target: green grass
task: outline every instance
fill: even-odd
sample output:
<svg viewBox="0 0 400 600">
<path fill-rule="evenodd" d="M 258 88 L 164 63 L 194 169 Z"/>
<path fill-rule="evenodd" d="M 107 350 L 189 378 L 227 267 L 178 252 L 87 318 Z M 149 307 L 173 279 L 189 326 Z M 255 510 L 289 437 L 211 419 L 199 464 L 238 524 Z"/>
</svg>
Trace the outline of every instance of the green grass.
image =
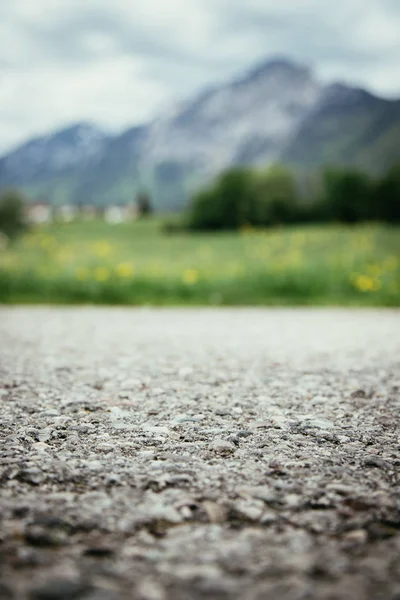
<svg viewBox="0 0 400 600">
<path fill-rule="evenodd" d="M 400 240 L 399 229 L 378 225 L 301 227 L 259 231 L 248 230 L 236 233 L 186 234 L 167 235 L 162 233 L 160 220 L 113 225 L 98 221 L 45 226 L 32 231 L 6 251 L 0 251 L 0 303 L 20 302 L 178 305 L 300 305 L 400 306 Z"/>
</svg>

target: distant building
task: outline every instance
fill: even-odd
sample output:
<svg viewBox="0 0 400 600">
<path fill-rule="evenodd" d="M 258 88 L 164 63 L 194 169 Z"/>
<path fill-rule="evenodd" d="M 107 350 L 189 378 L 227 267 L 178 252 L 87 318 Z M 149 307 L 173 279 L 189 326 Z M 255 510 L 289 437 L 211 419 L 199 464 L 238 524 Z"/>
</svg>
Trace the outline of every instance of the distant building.
<svg viewBox="0 0 400 600">
<path fill-rule="evenodd" d="M 145 191 L 140 191 L 136 197 L 136 204 L 138 215 L 138 217 L 146 217 L 153 212 L 152 204 L 150 195 Z"/>
<path fill-rule="evenodd" d="M 77 206 L 73 205 L 69 205 L 65 204 L 67 205 L 62 205 L 57 208 L 56 211 L 56 216 L 59 221 L 67 223 L 72 221 L 76 218 L 78 214 L 78 210 Z"/>
<path fill-rule="evenodd" d="M 48 202 L 42 201 L 37 201 L 27 206 L 26 215 L 28 223 L 33 224 L 44 224 L 54 221 L 67 223 L 79 218 L 88 221 L 99 219 L 111 224 L 115 224 L 132 221 L 138 218 L 138 210 L 135 204 L 102 206 L 65 204 L 57 207 L 52 207 Z"/>
<path fill-rule="evenodd" d="M 104 218 L 107 223 L 113 224 L 117 224 L 123 222 L 124 222 L 125 218 L 124 214 L 123 207 L 117 206 L 109 206 L 105 208 Z"/>
<path fill-rule="evenodd" d="M 111 224 L 116 224 L 133 220 L 137 217 L 137 211 L 135 205 L 112 205 L 106 207 L 104 211 L 104 220 Z"/>
<path fill-rule="evenodd" d="M 45 224 L 51 222 L 53 219 L 53 211 L 51 206 L 48 202 L 42 201 L 37 201 L 27 205 L 26 212 L 26 216 L 28 223 L 33 224 Z"/>
</svg>

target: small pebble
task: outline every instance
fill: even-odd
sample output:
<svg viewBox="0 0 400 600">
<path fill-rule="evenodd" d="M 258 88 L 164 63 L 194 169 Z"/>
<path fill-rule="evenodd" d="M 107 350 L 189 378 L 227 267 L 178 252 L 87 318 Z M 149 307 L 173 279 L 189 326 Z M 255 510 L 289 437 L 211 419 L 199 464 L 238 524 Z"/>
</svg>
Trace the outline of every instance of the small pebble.
<svg viewBox="0 0 400 600">
<path fill-rule="evenodd" d="M 222 440 L 215 440 L 209 444 L 208 449 L 213 452 L 219 455 L 223 456 L 227 456 L 234 453 L 236 449 L 235 445 L 230 442 Z"/>
</svg>

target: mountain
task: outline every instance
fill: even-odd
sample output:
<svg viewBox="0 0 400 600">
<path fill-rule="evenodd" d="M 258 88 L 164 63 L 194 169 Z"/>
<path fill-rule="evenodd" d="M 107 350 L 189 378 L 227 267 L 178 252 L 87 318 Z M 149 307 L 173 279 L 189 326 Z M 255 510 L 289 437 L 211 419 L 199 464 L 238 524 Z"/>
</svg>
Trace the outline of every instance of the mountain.
<svg viewBox="0 0 400 600">
<path fill-rule="evenodd" d="M 323 85 L 309 68 L 284 58 L 275 58 L 258 65 L 240 77 L 209 89 L 155 118 L 152 122 L 131 128 L 117 136 L 110 136 L 92 124 L 81 123 L 50 135 L 32 140 L 0 159 L 0 188 L 12 185 L 21 187 L 32 197 L 48 197 L 54 202 L 83 202 L 104 204 L 131 201 L 138 190 L 145 187 L 151 191 L 155 205 L 160 209 L 178 209 L 186 202 L 193 190 L 227 167 L 241 164 L 266 165 L 279 161 L 303 168 L 314 168 L 322 164 L 352 164 L 376 171 L 382 170 L 400 158 L 400 101 L 379 98 L 364 90 L 338 83 Z"/>
<path fill-rule="evenodd" d="M 16 186 L 26 190 L 31 196 L 44 197 L 51 199 L 56 198 L 60 201 L 70 201 L 74 189 L 79 187 L 80 181 L 86 172 L 96 168 L 108 144 L 112 138 L 96 126 L 88 123 L 79 123 L 46 136 L 33 139 L 0 159 L 0 187 Z"/>
<path fill-rule="evenodd" d="M 285 163 L 307 167 L 316 167 L 322 164 L 351 164 L 375 172 L 381 171 L 400 159 L 400 101 L 390 100 L 379 98 L 360 88 L 353 88 L 339 84 L 335 84 L 325 87 L 318 101 L 303 121 L 280 156 Z"/>
<path fill-rule="evenodd" d="M 3 158 L 2 163 L 10 178 L 23 182 L 39 179 L 44 176 L 63 174 L 75 168 L 84 168 L 96 162 L 101 155 L 109 138 L 105 133 L 95 126 L 85 123 L 80 123 L 68 128 L 43 137 L 35 138 L 9 154 Z"/>
<path fill-rule="evenodd" d="M 145 148 L 144 157 L 146 162 L 152 164 L 167 161 L 189 161 L 208 172 L 218 171 L 227 165 L 261 158 L 265 161 L 274 160 L 278 155 L 288 136 L 314 104 L 320 93 L 320 87 L 307 69 L 295 65 L 287 61 L 277 60 L 263 65 L 252 71 L 242 78 L 208 91 L 199 97 L 183 106 L 177 113 L 155 122 L 151 127 Z"/>
</svg>

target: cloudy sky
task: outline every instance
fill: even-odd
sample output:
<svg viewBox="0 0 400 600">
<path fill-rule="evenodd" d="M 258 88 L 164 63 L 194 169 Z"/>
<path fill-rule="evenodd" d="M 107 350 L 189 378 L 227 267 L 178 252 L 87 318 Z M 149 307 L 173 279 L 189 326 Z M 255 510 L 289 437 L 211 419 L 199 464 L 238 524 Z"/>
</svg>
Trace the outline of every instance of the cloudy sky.
<svg viewBox="0 0 400 600">
<path fill-rule="evenodd" d="M 0 152 L 30 137 L 77 121 L 91 120 L 113 130 L 145 120 L 182 98 L 186 98 L 205 85 L 227 79 L 269 56 L 283 55 L 314 67 L 319 76 L 325 80 L 339 79 L 367 86 L 377 93 L 400 97 L 400 0 L 0 0 Z"/>
</svg>

